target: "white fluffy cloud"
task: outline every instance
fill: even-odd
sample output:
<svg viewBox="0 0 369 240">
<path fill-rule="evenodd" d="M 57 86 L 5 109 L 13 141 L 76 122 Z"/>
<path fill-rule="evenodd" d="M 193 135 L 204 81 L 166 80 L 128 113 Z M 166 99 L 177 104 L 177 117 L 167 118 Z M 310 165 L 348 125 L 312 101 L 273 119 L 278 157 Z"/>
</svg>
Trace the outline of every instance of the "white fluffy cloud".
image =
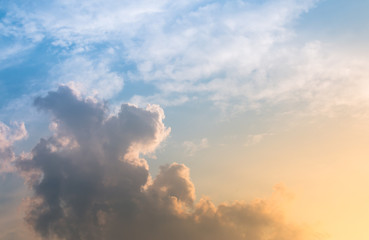
<svg viewBox="0 0 369 240">
<path fill-rule="evenodd" d="M 123 104 L 118 115 L 110 116 L 106 105 L 95 100 L 78 97 L 70 88 L 64 86 L 55 91 L 49 92 L 47 96 L 36 98 L 35 105 L 40 109 L 51 113 L 54 123 L 54 135 L 46 139 L 41 139 L 29 156 L 18 157 L 16 164 L 19 173 L 24 176 L 33 192 L 33 196 L 28 201 L 26 220 L 43 239 L 65 239 L 69 240 L 98 239 L 114 239 L 121 238 L 147 240 L 171 239 L 216 240 L 248 240 L 269 239 L 300 240 L 311 239 L 312 233 L 303 228 L 284 221 L 272 200 L 259 200 L 251 203 L 237 202 L 215 206 L 208 198 L 203 198 L 196 203 L 195 188 L 190 178 L 189 169 L 182 164 L 174 163 L 162 166 L 156 178 L 150 178 L 147 161 L 142 158 L 142 154 L 153 152 L 169 133 L 169 129 L 163 125 L 164 112 L 159 106 L 150 106 L 144 109 L 128 104 Z"/>
</svg>

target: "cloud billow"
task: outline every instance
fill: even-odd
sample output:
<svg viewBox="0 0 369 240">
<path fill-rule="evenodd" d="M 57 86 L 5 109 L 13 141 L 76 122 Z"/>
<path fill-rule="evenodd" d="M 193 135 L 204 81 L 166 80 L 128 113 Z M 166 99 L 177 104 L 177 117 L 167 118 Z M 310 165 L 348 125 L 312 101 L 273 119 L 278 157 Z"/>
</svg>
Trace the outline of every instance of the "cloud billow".
<svg viewBox="0 0 369 240">
<path fill-rule="evenodd" d="M 173 163 L 162 167 L 155 178 L 151 178 L 146 160 L 142 158 L 143 154 L 152 153 L 168 135 L 171 130 L 163 125 L 164 111 L 158 106 L 152 105 L 144 109 L 128 104 L 122 104 L 118 115 L 109 115 L 107 104 L 88 98 L 81 98 L 68 87 L 62 86 L 56 91 L 49 92 L 47 96 L 37 98 L 34 103 L 37 108 L 49 112 L 53 118 L 52 128 L 55 134 L 47 139 L 41 139 L 29 155 L 17 158 L 16 165 L 19 173 L 23 175 L 33 191 L 33 195 L 29 200 L 25 219 L 39 235 L 46 239 L 65 239 L 69 240 L 98 239 L 123 239 L 156 240 L 161 239 L 223 240 L 230 239 L 235 240 L 280 239 L 291 240 L 306 239 L 307 235 L 304 229 L 285 223 L 267 201 L 261 200 L 250 203 L 237 202 L 230 204 L 222 204 L 217 208 L 208 198 L 202 198 L 196 204 L 194 184 L 190 181 L 189 170 L 184 164 Z"/>
<path fill-rule="evenodd" d="M 13 150 L 13 146 L 14 142 L 19 141 L 27 137 L 28 135 L 26 128 L 24 123 L 20 123 L 14 122 L 12 127 L 10 127 L 2 122 L 0 120 L 0 173 L 9 172 L 13 172 L 14 170 L 13 162 L 15 159 L 15 154 Z"/>
</svg>

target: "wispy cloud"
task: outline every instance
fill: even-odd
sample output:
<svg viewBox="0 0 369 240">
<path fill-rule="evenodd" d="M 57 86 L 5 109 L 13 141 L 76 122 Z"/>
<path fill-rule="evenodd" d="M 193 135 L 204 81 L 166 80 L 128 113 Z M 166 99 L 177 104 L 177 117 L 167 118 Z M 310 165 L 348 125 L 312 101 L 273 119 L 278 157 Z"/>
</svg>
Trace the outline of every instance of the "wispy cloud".
<svg viewBox="0 0 369 240">
<path fill-rule="evenodd" d="M 155 90 L 142 95 L 134 94 L 131 101 L 140 104 L 153 101 L 166 106 L 182 104 L 198 97 L 212 101 L 221 108 L 236 111 L 259 108 L 265 104 L 273 105 L 283 103 L 304 105 L 311 112 L 331 113 L 335 107 L 368 104 L 367 83 L 367 59 L 354 57 L 319 41 L 307 42 L 299 42 L 294 39 L 295 31 L 294 24 L 298 18 L 317 4 L 315 0 L 267 1 L 260 3 L 254 3 L 243 1 L 232 2 L 200 1 L 183 1 L 173 4 L 168 1 L 137 1 L 133 2 L 99 1 L 86 2 L 74 1 L 53 1 L 41 5 L 37 2 L 9 5 L 6 9 L 8 14 L 0 21 L 4 36 L 26 41 L 35 46 L 39 43 L 46 42 L 55 48 L 55 56 L 62 56 L 61 62 L 50 71 L 49 79 L 54 79 L 58 84 L 73 81 L 87 94 L 99 93 L 103 98 L 110 98 L 120 93 L 123 87 L 123 76 L 125 81 L 137 81 L 155 86 Z M 22 48 L 9 48 L 9 53 L 2 56 L 7 59 Z"/>
<path fill-rule="evenodd" d="M 118 93 L 123 89 L 124 83 L 123 77 L 116 73 L 110 70 L 107 62 L 101 61 L 97 62 L 81 56 L 75 56 L 77 57 L 72 57 L 53 67 L 50 78 L 54 81 L 54 86 L 57 86 L 61 84 L 66 84 L 73 87 L 85 95 L 93 95 L 108 99 L 109 99 Z"/>
<path fill-rule="evenodd" d="M 258 4 L 244 1 L 233 2 L 185 1 L 174 4 L 168 1 L 135 1 L 137 2 L 92 1 L 82 3 L 78 1 L 54 1 L 41 5 L 34 3 L 15 4 L 8 7 L 8 12 L 2 23 L 6 35 L 38 42 L 47 41 L 56 47 L 55 51 L 67 57 L 60 65 L 60 70 L 52 71 L 52 77 L 64 82 L 69 78 L 85 79 L 86 74 L 92 79 L 111 78 L 111 83 L 93 87 L 95 80 L 83 80 L 79 81 L 83 88 L 93 92 L 97 88 L 107 93 L 105 97 L 111 97 L 122 89 L 121 76 L 126 76 L 126 81 L 139 81 L 152 83 L 160 93 L 149 93 L 144 96 L 135 96 L 134 101 L 142 101 L 153 99 L 167 105 L 180 104 L 189 100 L 194 95 L 202 95 L 220 105 L 234 100 L 241 101 L 240 106 L 255 106 L 254 102 L 261 102 L 273 95 L 285 95 L 296 89 L 282 91 L 286 88 L 282 79 L 270 78 L 273 65 L 287 61 L 279 49 L 294 35 L 292 23 L 302 14 L 315 6 L 317 1 L 312 0 L 300 1 L 290 1 L 266 1 Z M 118 61 L 133 65 L 120 70 L 111 70 Z M 115 61 L 108 61 L 101 55 L 108 50 L 114 55 Z M 173 96 L 177 95 L 181 96 L 173 101 Z M 292 80 L 287 84 L 292 84 L 296 80 Z M 296 54 L 287 49 L 288 53 Z M 71 71 L 66 74 L 66 68 Z M 16 27 L 16 31 L 10 30 Z"/>
<path fill-rule="evenodd" d="M 209 143 L 207 138 L 203 138 L 199 141 L 184 141 L 183 144 L 184 149 L 185 149 L 189 156 L 192 156 L 197 152 L 201 150 L 205 149 L 209 147 Z"/>
<path fill-rule="evenodd" d="M 267 136 L 273 135 L 270 133 L 262 133 L 258 134 L 248 135 L 247 139 L 244 145 L 246 147 L 252 146 L 258 144 Z"/>
</svg>

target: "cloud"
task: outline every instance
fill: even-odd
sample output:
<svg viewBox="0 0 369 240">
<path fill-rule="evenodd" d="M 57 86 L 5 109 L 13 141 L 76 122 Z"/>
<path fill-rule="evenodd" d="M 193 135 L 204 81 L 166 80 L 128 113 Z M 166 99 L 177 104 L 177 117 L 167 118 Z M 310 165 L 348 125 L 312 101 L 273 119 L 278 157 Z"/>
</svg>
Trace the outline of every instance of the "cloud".
<svg viewBox="0 0 369 240">
<path fill-rule="evenodd" d="M 55 79 L 53 86 L 73 80 L 79 90 L 88 95 L 98 94 L 105 99 L 112 98 L 121 92 L 124 81 L 146 83 L 154 90 L 134 95 L 129 101 L 140 104 L 154 101 L 165 106 L 179 105 L 195 99 L 209 100 L 225 111 L 240 112 L 265 106 L 288 105 L 295 111 L 301 108 L 303 113 L 333 114 L 335 110 L 343 108 L 354 109 L 368 105 L 368 70 L 366 57 L 346 52 L 323 42 L 299 40 L 296 25 L 297 20 L 314 7 L 319 7 L 317 0 L 235 1 L 176 1 L 176 5 L 166 0 L 154 1 L 102 1 L 98 0 L 83 2 L 73 0 L 67 1 L 36 2 L 5 4 L 3 8 L 6 14 L 1 20 L 0 28 L 4 38 L 14 38 L 17 45 L 7 48 L 7 52 L 1 60 L 7 61 L 19 52 L 25 52 L 24 46 L 38 46 L 46 43 L 61 62 L 50 71 L 49 79 Z"/>
<path fill-rule="evenodd" d="M 12 172 L 11 173 L 7 172 L 6 173 L 2 172 L 0 175 L 0 201 L 1 205 L 0 212 L 0 239 L 8 240 L 23 239 L 28 239 L 32 240 L 35 239 L 32 232 L 24 222 L 23 218 L 24 216 L 24 209 L 19 205 L 22 205 L 22 199 L 27 198 L 26 189 L 23 183 L 23 179 Z"/>
<path fill-rule="evenodd" d="M 33 47 L 35 46 L 25 44 L 23 43 L 13 43 L 5 46 L 1 46 L 0 51 L 3 53 L 0 57 L 0 61 L 1 65 L 0 70 L 5 69 L 10 66 L 12 66 L 19 63 L 23 61 L 22 56 L 26 55 L 27 51 Z"/>
<path fill-rule="evenodd" d="M 154 1 L 102 1 L 96 0 L 85 3 L 74 1 L 53 1 L 41 4 L 37 2 L 5 5 L 6 14 L 1 20 L 0 26 L 4 36 L 16 39 L 23 46 L 37 46 L 42 43 L 50 47 L 61 62 L 50 70 L 49 79 L 53 79 L 52 86 L 73 81 L 78 89 L 88 95 L 98 95 L 106 99 L 112 98 L 120 93 L 123 87 L 123 75 L 125 82 L 137 82 L 141 85 L 147 83 L 152 90 L 132 96 L 130 101 L 139 104 L 153 102 L 166 106 L 178 105 L 190 102 L 194 99 L 209 100 L 224 111 L 233 112 L 240 112 L 252 109 L 259 109 L 263 106 L 291 106 L 294 112 L 301 108 L 303 113 L 331 114 L 343 107 L 350 110 L 368 105 L 368 71 L 366 58 L 334 48 L 329 44 L 317 41 L 298 41 L 296 23 L 299 18 L 318 5 L 319 1 L 313 0 L 246 1 L 223 2 L 219 1 L 178 1 L 174 4 L 167 0 Z M 23 47 L 14 45 L 5 56 L 4 63 Z"/>
<path fill-rule="evenodd" d="M 270 133 L 259 133 L 261 134 L 248 135 L 246 143 L 245 142 L 244 146 L 247 147 L 258 144 L 259 143 L 267 136 L 273 135 Z"/>
<path fill-rule="evenodd" d="M 88 59 L 88 58 L 80 56 L 74 56 L 53 67 L 51 71 L 51 78 L 54 79 L 54 85 L 66 84 L 72 86 L 77 89 L 82 93 L 86 95 L 95 95 L 107 99 L 109 99 L 122 90 L 124 85 L 123 77 L 109 69 L 108 63 L 103 61 L 96 62 Z"/>
<path fill-rule="evenodd" d="M 164 113 L 160 107 L 152 105 L 144 109 L 128 104 L 122 104 L 118 115 L 110 115 L 106 104 L 93 99 L 80 97 L 68 87 L 62 86 L 56 91 L 51 91 L 44 97 L 35 98 L 34 105 L 41 110 L 48 112 L 52 115 L 54 135 L 46 139 L 41 139 L 28 156 L 18 157 L 16 162 L 19 173 L 24 176 L 34 195 L 27 202 L 28 206 L 26 220 L 40 236 L 47 240 L 53 238 L 70 240 L 97 239 L 113 239 L 122 238 L 146 240 L 172 239 L 215 240 L 242 240 L 274 239 L 297 240 L 310 239 L 311 233 L 303 228 L 289 223 L 281 217 L 281 213 L 277 210 L 272 201 L 260 200 L 249 203 L 243 202 L 225 203 L 216 207 L 208 198 L 202 198 L 196 203 L 194 183 L 190 180 L 189 170 L 185 165 L 177 163 L 162 166 L 157 176 L 152 178 L 149 173 L 148 164 L 142 156 L 153 152 L 162 141 L 168 136 L 170 129 L 163 125 Z"/>
<path fill-rule="evenodd" d="M 15 158 L 15 155 L 13 151 L 13 144 L 17 141 L 19 141 L 27 137 L 27 131 L 25 127 L 24 123 L 18 123 L 16 122 L 12 123 L 12 128 L 1 122 L 0 123 L 0 173 L 3 172 L 10 172 L 14 170 L 12 163 Z"/>
<path fill-rule="evenodd" d="M 183 144 L 184 149 L 185 149 L 189 156 L 192 156 L 197 152 L 201 150 L 209 147 L 208 139 L 206 138 L 202 138 L 198 143 L 190 141 L 184 141 Z"/>
<path fill-rule="evenodd" d="M 176 102 L 181 105 L 190 94 L 205 93 L 210 94 L 213 101 L 233 94 L 239 95 L 238 85 L 246 86 L 250 75 L 260 67 L 264 58 L 273 54 L 276 46 L 290 40 L 293 34 L 292 23 L 302 14 L 315 6 L 316 0 L 265 1 L 258 3 L 243 1 L 228 2 L 208 1 L 178 1 L 174 4 L 166 0 L 154 1 L 140 0 L 133 3 L 129 1 L 91 1 L 84 3 L 74 1 L 54 1 L 42 4 L 36 3 L 15 4 L 6 8 L 7 14 L 2 22 L 7 34 L 19 39 L 36 39 L 50 42 L 64 59 L 65 54 L 72 57 L 62 64 L 71 74 L 60 71 L 61 82 L 71 81 L 67 79 L 76 75 L 78 79 L 85 79 L 86 74 L 94 79 L 105 78 L 101 72 L 110 72 L 108 64 L 113 65 L 117 62 L 98 64 L 94 64 L 106 51 L 111 52 L 120 66 L 124 61 L 124 72 L 129 80 L 149 82 L 155 85 L 160 91 L 160 95 L 169 98 L 180 93 L 184 95 Z M 94 91 L 99 87 L 92 87 L 96 80 L 86 83 L 86 88 Z M 114 81 L 107 96 L 109 97 L 118 92 L 121 87 L 114 91 Z M 97 65 L 98 71 L 90 70 L 92 65 Z M 83 53 L 85 58 L 75 57 Z M 171 103 L 170 99 L 162 102 Z M 82 84 L 88 80 L 81 80 Z"/>
<path fill-rule="evenodd" d="M 230 78 L 236 75 L 248 75 L 259 66 L 261 59 L 268 54 L 273 46 L 290 38 L 292 32 L 288 24 L 305 11 L 312 7 L 315 1 L 267 1 L 262 4 L 253 4 L 243 1 L 235 2 L 213 2 L 203 3 L 175 19 L 165 15 L 170 24 L 156 20 L 154 30 L 146 29 L 146 35 L 142 36 L 143 42 L 135 43 L 129 50 L 129 58 L 135 61 L 138 66 L 137 78 L 157 82 L 159 88 L 164 92 L 176 92 L 189 91 L 200 82 L 205 82 L 223 76 Z"/>
<path fill-rule="evenodd" d="M 76 49 L 88 47 L 92 44 L 113 40 L 117 40 L 123 36 L 130 37 L 134 36 L 142 25 L 149 23 L 154 15 L 162 12 L 166 9 L 166 5 L 171 5 L 168 1 L 162 0 L 153 2 L 146 0 L 135 1 L 134 3 L 129 1 L 122 1 L 118 2 L 110 0 L 106 1 L 101 1 L 97 0 L 86 2 L 74 1 L 56 1 L 48 2 L 18 3 L 4 5 L 7 12 L 6 16 L 1 20 L 1 28 L 5 36 L 14 36 L 18 38 L 30 39 L 34 42 L 40 42 L 43 40 L 51 40 L 52 44 L 59 47 Z M 183 5 L 178 1 L 178 6 Z"/>
</svg>

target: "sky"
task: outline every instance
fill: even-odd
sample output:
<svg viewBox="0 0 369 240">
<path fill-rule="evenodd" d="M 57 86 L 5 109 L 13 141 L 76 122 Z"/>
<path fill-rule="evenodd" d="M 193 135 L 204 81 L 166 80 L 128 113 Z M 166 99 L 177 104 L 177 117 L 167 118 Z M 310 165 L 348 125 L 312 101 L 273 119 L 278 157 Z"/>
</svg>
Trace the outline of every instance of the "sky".
<svg viewBox="0 0 369 240">
<path fill-rule="evenodd" d="M 70 0 L 36 1 L 0 0 L 0 239 L 9 240 L 63 239 L 68 240 L 100 239 L 257 240 L 326 240 L 368 239 L 369 203 L 369 151 L 367 146 L 369 139 L 369 46 L 369 1 L 325 0 L 190 0 L 84 1 Z"/>
</svg>

